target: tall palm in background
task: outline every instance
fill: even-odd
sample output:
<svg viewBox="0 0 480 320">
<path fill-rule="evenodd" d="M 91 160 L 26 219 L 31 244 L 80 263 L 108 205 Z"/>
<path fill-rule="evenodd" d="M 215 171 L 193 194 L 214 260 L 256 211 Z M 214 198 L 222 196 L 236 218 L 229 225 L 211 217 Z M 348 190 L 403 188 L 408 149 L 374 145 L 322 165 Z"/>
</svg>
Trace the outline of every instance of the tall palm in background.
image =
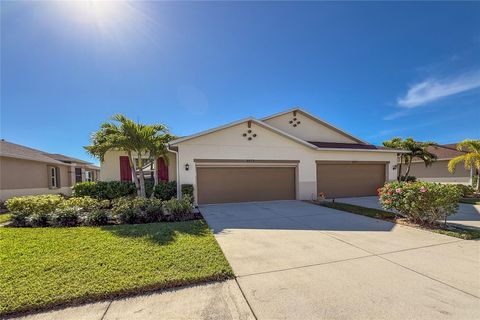
<svg viewBox="0 0 480 320">
<path fill-rule="evenodd" d="M 114 122 L 106 122 L 102 124 L 99 130 L 92 134 L 91 139 L 91 145 L 84 148 L 93 156 L 103 162 L 106 152 L 114 150 L 121 151 L 125 151 L 128 156 L 132 172 L 132 176 L 137 189 L 138 196 L 146 197 L 145 184 L 145 179 L 143 170 L 145 158 L 150 158 L 150 150 L 154 150 L 154 152 L 161 152 L 157 149 L 153 149 L 154 141 L 160 141 L 167 133 L 167 127 L 161 124 L 151 125 L 139 124 L 121 114 L 116 114 L 110 119 Z M 137 159 L 135 162 L 134 155 Z"/>
<path fill-rule="evenodd" d="M 475 170 L 477 171 L 477 178 L 476 187 L 477 191 L 480 191 L 480 140 L 475 140 L 467 139 L 457 144 L 457 150 L 466 152 L 464 155 L 458 156 L 450 160 L 448 164 L 448 170 L 453 173 L 456 167 L 459 163 L 463 162 L 466 169 Z"/>
<path fill-rule="evenodd" d="M 411 138 L 407 138 L 403 140 L 397 137 L 383 143 L 384 146 L 391 148 L 399 149 L 408 151 L 408 153 L 402 154 L 400 156 L 400 161 L 398 174 L 397 178 L 400 182 L 400 180 L 406 180 L 409 176 L 413 159 L 417 158 L 423 160 L 425 166 L 429 166 L 437 160 L 437 156 L 427 150 L 428 147 L 436 145 L 434 142 L 422 142 L 416 141 Z M 407 167 L 404 175 L 402 178 L 402 165 L 405 163 Z"/>
</svg>

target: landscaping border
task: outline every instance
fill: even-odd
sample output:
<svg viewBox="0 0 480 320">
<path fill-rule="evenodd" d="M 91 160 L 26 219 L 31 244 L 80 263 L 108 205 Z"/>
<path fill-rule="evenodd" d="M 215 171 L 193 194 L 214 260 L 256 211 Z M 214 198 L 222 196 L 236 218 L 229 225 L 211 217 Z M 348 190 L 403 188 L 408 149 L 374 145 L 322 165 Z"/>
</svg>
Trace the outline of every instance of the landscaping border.
<svg viewBox="0 0 480 320">
<path fill-rule="evenodd" d="M 466 229 L 455 226 L 449 225 L 447 230 L 441 225 L 429 227 L 411 223 L 399 217 L 399 216 L 392 212 L 371 208 L 350 204 L 338 202 L 330 202 L 308 201 L 317 205 L 333 209 L 347 212 L 365 216 L 394 223 L 408 226 L 423 230 L 446 235 L 449 236 L 466 240 L 480 239 L 480 230 Z"/>
</svg>

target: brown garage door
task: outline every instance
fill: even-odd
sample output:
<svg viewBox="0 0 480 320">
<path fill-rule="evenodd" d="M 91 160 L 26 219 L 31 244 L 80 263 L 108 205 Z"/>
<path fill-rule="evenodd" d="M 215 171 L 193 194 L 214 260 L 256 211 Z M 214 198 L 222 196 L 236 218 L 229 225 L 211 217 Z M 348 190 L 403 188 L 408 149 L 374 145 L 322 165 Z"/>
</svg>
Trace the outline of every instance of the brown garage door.
<svg viewBox="0 0 480 320">
<path fill-rule="evenodd" d="M 295 167 L 197 167 L 197 187 L 198 203 L 202 204 L 256 201 L 283 200 L 291 200 L 295 199 Z"/>
<path fill-rule="evenodd" d="M 327 198 L 344 197 L 367 196 L 376 195 L 376 189 L 384 184 L 385 180 L 385 163 L 317 163 L 317 193 L 323 192 Z"/>
</svg>

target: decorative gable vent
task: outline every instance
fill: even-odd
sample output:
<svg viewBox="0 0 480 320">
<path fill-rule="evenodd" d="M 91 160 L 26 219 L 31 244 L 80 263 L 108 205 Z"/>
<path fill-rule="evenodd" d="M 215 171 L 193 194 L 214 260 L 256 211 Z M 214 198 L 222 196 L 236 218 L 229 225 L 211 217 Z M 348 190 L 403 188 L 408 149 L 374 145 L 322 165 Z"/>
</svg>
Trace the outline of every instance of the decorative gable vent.
<svg viewBox="0 0 480 320">
<path fill-rule="evenodd" d="M 251 121 L 248 121 L 247 126 L 248 124 L 248 130 L 241 135 L 246 138 L 246 139 L 250 141 L 257 137 L 257 134 L 253 132 L 253 130 L 251 128 Z"/>
<path fill-rule="evenodd" d="M 294 127 L 296 127 L 301 124 L 301 122 L 297 117 L 297 111 L 293 111 L 293 118 L 289 121 L 289 125 L 290 124 Z"/>
</svg>

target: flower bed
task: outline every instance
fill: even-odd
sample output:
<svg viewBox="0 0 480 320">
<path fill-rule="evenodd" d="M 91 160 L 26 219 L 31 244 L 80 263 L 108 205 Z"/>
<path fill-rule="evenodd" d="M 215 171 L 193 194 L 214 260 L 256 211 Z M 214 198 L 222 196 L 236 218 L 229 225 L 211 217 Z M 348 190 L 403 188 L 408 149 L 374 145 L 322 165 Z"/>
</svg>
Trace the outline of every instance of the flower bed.
<svg viewBox="0 0 480 320">
<path fill-rule="evenodd" d="M 200 218 L 200 213 L 196 213 L 190 196 L 185 195 L 182 200 L 172 199 L 165 201 L 158 199 L 151 199 L 131 197 L 123 197 L 112 200 L 99 200 L 87 196 L 65 199 L 58 195 L 41 195 L 12 198 L 6 201 L 7 207 L 11 214 L 11 226 L 20 227 L 45 227 L 49 226 L 66 227 L 71 227 L 83 225 L 94 226 L 109 224 L 125 224 L 148 223 L 167 221 L 182 221 Z"/>
<path fill-rule="evenodd" d="M 381 188 L 377 190 L 380 198 L 380 202 L 385 210 L 394 210 L 409 220 L 415 223 L 430 225 L 439 220 L 443 220 L 448 216 L 455 213 L 458 209 L 458 203 L 462 195 L 462 191 L 458 186 L 424 182 L 394 182 L 387 183 Z"/>
</svg>

